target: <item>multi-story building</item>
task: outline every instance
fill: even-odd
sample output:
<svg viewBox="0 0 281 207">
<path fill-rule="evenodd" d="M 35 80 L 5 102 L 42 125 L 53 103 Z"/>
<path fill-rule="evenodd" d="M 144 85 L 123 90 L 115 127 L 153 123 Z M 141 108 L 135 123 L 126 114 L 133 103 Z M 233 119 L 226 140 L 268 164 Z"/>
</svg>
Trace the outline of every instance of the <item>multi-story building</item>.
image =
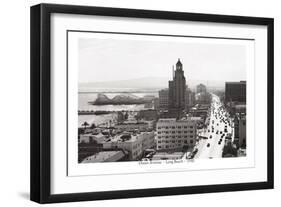
<svg viewBox="0 0 281 207">
<path fill-rule="evenodd" d="M 108 139 L 107 136 L 101 133 L 88 133 L 84 134 L 81 134 L 80 136 L 79 143 L 101 143 Z"/>
<path fill-rule="evenodd" d="M 186 80 L 184 75 L 183 66 L 179 58 L 178 61 L 176 64 L 176 69 L 177 70 L 173 71 L 173 80 L 169 81 L 169 109 L 175 109 L 182 110 L 186 108 L 186 103 L 185 105 L 186 97 L 185 99 L 186 93 Z"/>
<path fill-rule="evenodd" d="M 156 125 L 156 129 L 157 133 L 156 138 L 156 142 L 157 150 L 161 150 L 178 149 L 183 147 L 187 147 L 194 146 L 196 142 L 197 131 L 196 124 L 197 124 L 196 120 L 189 119 L 183 120 L 178 120 L 174 118 L 169 118 L 165 119 L 159 119 Z"/>
<path fill-rule="evenodd" d="M 159 91 L 159 109 L 162 110 L 167 110 L 169 106 L 169 90 L 167 89 L 163 89 Z"/>
<path fill-rule="evenodd" d="M 153 132 L 145 132 L 136 134 L 127 133 L 123 133 L 114 137 L 111 138 L 111 140 L 103 143 L 103 148 L 106 149 L 121 149 L 129 153 L 129 156 L 128 156 L 130 160 L 137 160 L 142 157 L 144 150 L 149 149 L 155 147 L 155 133 Z"/>
<path fill-rule="evenodd" d="M 225 102 L 235 102 L 246 103 L 246 81 L 241 81 L 239 82 L 226 82 L 225 85 Z"/>
<path fill-rule="evenodd" d="M 201 83 L 198 85 L 197 84 L 196 91 L 198 93 L 207 93 L 207 89 L 206 86 Z"/>
<path fill-rule="evenodd" d="M 234 136 L 237 141 L 238 141 L 239 147 L 245 148 L 246 146 L 246 115 L 244 114 L 237 114 L 234 119 Z"/>
<path fill-rule="evenodd" d="M 187 87 L 186 88 L 186 97 L 185 95 L 186 101 L 186 110 L 189 111 L 191 107 L 193 107 L 195 104 L 195 93 L 191 91 L 191 89 Z"/>
<path fill-rule="evenodd" d="M 159 108 L 159 98 L 154 98 L 152 102 L 153 104 L 153 109 L 158 110 Z"/>
</svg>

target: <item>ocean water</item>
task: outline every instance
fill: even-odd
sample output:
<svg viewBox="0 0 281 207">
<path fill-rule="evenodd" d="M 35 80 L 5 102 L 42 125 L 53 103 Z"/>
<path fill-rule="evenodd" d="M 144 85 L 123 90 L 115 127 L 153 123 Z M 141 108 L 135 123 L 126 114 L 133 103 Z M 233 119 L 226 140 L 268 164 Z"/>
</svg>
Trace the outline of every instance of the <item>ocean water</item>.
<svg viewBox="0 0 281 207">
<path fill-rule="evenodd" d="M 94 92 L 90 93 L 79 93 L 78 96 L 79 100 L 78 101 L 78 110 L 84 110 L 105 111 L 123 111 L 121 110 L 129 111 L 138 111 L 144 109 L 145 109 L 144 104 L 138 104 L 140 105 L 135 104 L 129 105 L 95 105 L 89 104 L 89 102 L 94 101 L 97 97 L 98 93 L 97 92 Z M 109 123 L 110 120 L 114 120 L 118 117 L 116 113 L 109 113 L 111 114 L 95 115 L 79 115 L 78 118 L 78 127 L 81 127 L 82 123 L 87 122 L 90 124 L 94 123 L 96 125 L 105 124 Z M 131 94 L 139 97 L 143 97 L 146 95 L 153 95 L 158 98 L 158 92 L 143 92 L 141 93 L 130 93 Z M 125 92 L 121 93 L 123 92 L 119 93 L 104 93 L 107 97 L 112 98 L 117 95 L 127 94 L 129 94 Z"/>
<path fill-rule="evenodd" d="M 91 110 L 98 111 L 96 110 L 105 111 L 114 111 L 131 110 L 138 111 L 144 109 L 144 104 L 136 105 L 137 104 L 127 105 L 93 105 L 88 103 L 96 100 L 98 93 L 94 92 L 96 93 L 79 93 L 78 96 L 79 97 L 78 104 L 78 110 Z M 158 96 L 157 92 L 149 92 L 145 93 L 131 93 L 131 94 L 139 97 L 143 97 L 146 95 L 153 95 L 157 97 Z M 112 98 L 116 96 L 116 95 L 129 94 L 127 93 L 104 93 L 107 97 Z"/>
</svg>

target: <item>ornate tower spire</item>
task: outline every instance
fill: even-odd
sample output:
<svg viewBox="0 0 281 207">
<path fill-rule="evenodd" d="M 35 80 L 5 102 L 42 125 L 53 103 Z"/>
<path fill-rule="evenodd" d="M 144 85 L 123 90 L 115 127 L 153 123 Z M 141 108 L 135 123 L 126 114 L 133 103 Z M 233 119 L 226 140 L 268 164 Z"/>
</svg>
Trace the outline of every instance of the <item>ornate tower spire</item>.
<svg viewBox="0 0 281 207">
<path fill-rule="evenodd" d="M 176 64 L 176 70 L 182 70 L 182 64 L 179 57 L 178 60 Z"/>
</svg>

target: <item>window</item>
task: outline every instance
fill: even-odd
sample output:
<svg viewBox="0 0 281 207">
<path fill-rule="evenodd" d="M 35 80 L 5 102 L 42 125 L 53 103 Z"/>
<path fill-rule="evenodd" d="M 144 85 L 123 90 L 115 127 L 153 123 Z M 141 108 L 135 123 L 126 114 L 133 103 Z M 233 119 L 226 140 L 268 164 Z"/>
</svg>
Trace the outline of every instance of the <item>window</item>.
<svg viewBox="0 0 281 207">
<path fill-rule="evenodd" d="M 193 138 L 193 135 L 190 135 L 190 138 Z"/>
<path fill-rule="evenodd" d="M 181 129 L 181 126 L 178 126 L 178 129 Z"/>
<path fill-rule="evenodd" d="M 193 129 L 193 126 L 190 126 L 190 129 Z"/>
<path fill-rule="evenodd" d="M 192 129 L 190 132 L 191 133 L 193 133 Z"/>
<path fill-rule="evenodd" d="M 190 140 L 190 144 L 193 144 L 193 140 Z"/>
</svg>

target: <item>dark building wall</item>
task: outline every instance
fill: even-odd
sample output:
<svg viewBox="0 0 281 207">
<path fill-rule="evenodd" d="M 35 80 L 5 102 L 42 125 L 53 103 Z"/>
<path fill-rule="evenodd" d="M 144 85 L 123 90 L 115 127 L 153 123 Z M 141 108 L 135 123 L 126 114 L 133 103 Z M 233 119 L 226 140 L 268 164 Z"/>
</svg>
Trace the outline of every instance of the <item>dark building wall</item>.
<svg viewBox="0 0 281 207">
<path fill-rule="evenodd" d="M 246 81 L 241 81 L 239 82 L 226 82 L 225 87 L 225 102 L 241 102 L 246 103 Z"/>
<path fill-rule="evenodd" d="M 185 109 L 186 105 L 185 103 L 186 99 L 186 82 L 182 65 L 182 64 L 179 59 L 176 65 L 176 69 L 173 75 L 173 80 L 171 81 L 169 81 L 169 108 L 184 109 Z"/>
</svg>

